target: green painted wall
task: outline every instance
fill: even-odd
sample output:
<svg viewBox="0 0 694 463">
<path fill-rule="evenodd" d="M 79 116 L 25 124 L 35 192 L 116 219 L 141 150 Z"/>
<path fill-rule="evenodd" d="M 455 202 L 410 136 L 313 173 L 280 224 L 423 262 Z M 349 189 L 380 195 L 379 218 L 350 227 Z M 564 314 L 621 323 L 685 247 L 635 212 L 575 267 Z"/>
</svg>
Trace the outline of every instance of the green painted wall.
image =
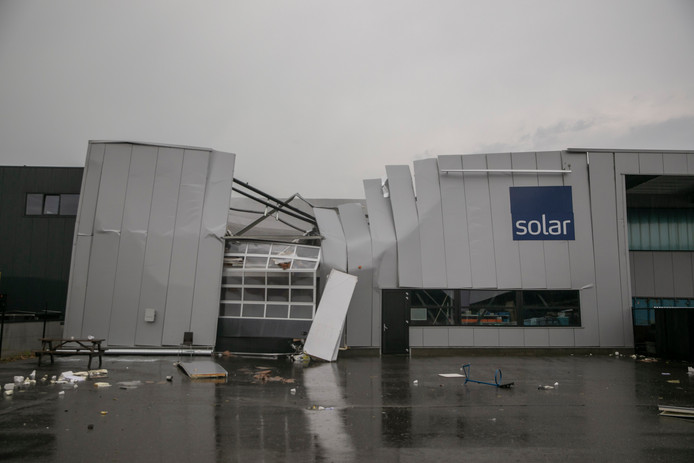
<svg viewBox="0 0 694 463">
<path fill-rule="evenodd" d="M 7 312 L 19 310 L 40 312 L 46 309 L 64 311 L 66 300 L 74 229 L 76 216 L 25 216 L 26 193 L 63 194 L 80 194 L 83 168 L 0 166 L 0 292 L 8 293 Z"/>
</svg>

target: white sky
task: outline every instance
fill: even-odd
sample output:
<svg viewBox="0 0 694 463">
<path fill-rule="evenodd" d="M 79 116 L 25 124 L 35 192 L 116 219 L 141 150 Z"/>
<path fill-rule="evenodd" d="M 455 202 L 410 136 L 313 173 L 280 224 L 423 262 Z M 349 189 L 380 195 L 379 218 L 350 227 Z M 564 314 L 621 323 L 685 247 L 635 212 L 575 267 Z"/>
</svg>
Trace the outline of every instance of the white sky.
<svg viewBox="0 0 694 463">
<path fill-rule="evenodd" d="M 0 0 L 0 165 L 84 166 L 88 140 L 124 140 L 209 147 L 238 154 L 234 176 L 279 197 L 298 192 L 304 197 L 363 198 L 362 179 L 383 177 L 388 164 L 410 164 L 413 160 L 442 154 L 558 150 L 570 147 L 665 149 L 694 149 L 694 0 L 480 0 L 300 1 L 296 0 L 192 1 Z"/>
</svg>

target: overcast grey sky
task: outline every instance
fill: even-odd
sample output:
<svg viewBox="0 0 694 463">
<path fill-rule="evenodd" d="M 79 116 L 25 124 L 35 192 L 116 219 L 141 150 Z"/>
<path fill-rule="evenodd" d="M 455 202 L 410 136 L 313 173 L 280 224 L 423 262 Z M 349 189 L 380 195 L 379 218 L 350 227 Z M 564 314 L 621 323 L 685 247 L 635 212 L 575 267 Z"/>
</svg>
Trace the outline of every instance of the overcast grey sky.
<svg viewBox="0 0 694 463">
<path fill-rule="evenodd" d="M 386 164 L 410 164 L 413 160 L 442 154 L 558 150 L 570 147 L 694 149 L 694 0 L 483 0 L 297 1 L 186 1 L 0 0 L 0 164 L 83 166 L 88 140 L 126 140 L 208 147 L 237 154 L 235 176 L 279 197 L 299 192 L 305 197 L 363 197 L 362 179 L 383 177 Z"/>
</svg>

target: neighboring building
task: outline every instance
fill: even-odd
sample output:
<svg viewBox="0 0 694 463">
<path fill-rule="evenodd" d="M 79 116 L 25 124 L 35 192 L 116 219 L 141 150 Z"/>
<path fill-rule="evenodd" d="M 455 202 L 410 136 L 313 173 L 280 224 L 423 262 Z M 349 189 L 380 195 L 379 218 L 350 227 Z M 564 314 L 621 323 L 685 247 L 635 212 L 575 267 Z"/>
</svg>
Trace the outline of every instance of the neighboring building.
<svg viewBox="0 0 694 463">
<path fill-rule="evenodd" d="M 7 295 L 7 313 L 21 312 L 61 314 L 65 312 L 68 279 L 75 221 L 82 178 L 83 168 L 2 166 L 0 170 L 0 241 L 2 245 L 0 255 L 0 292 Z"/>
<path fill-rule="evenodd" d="M 297 195 L 285 201 L 277 200 L 234 179 L 234 155 L 207 149 L 120 142 L 90 142 L 77 223 L 65 335 L 104 337 L 109 347 L 153 349 L 180 345 L 184 332 L 194 332 L 194 344 L 232 351 L 278 352 L 289 348 L 292 339 L 305 337 L 319 303 L 326 276 L 334 268 L 359 277 L 345 323 L 343 346 L 352 349 L 376 349 L 385 354 L 406 354 L 416 348 L 629 348 L 635 345 L 634 308 L 660 306 L 694 310 L 694 152 L 570 149 L 555 152 L 449 155 L 414 162 L 414 177 L 407 166 L 386 166 L 387 179 L 364 180 L 365 200 L 305 200 Z M 652 325 L 652 314 L 647 311 L 645 325 Z"/>
</svg>

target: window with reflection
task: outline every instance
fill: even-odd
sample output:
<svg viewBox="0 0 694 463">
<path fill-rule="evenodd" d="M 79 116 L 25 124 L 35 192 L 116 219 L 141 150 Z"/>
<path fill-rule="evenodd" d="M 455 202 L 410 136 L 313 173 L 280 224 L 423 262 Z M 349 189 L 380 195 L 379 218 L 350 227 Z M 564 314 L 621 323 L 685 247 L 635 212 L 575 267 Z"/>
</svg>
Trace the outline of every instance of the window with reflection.
<svg viewBox="0 0 694 463">
<path fill-rule="evenodd" d="M 410 324 L 416 326 L 521 326 L 525 327 L 540 326 L 580 326 L 580 301 L 579 292 L 575 290 L 461 290 L 439 289 L 419 289 L 410 291 Z"/>
</svg>

